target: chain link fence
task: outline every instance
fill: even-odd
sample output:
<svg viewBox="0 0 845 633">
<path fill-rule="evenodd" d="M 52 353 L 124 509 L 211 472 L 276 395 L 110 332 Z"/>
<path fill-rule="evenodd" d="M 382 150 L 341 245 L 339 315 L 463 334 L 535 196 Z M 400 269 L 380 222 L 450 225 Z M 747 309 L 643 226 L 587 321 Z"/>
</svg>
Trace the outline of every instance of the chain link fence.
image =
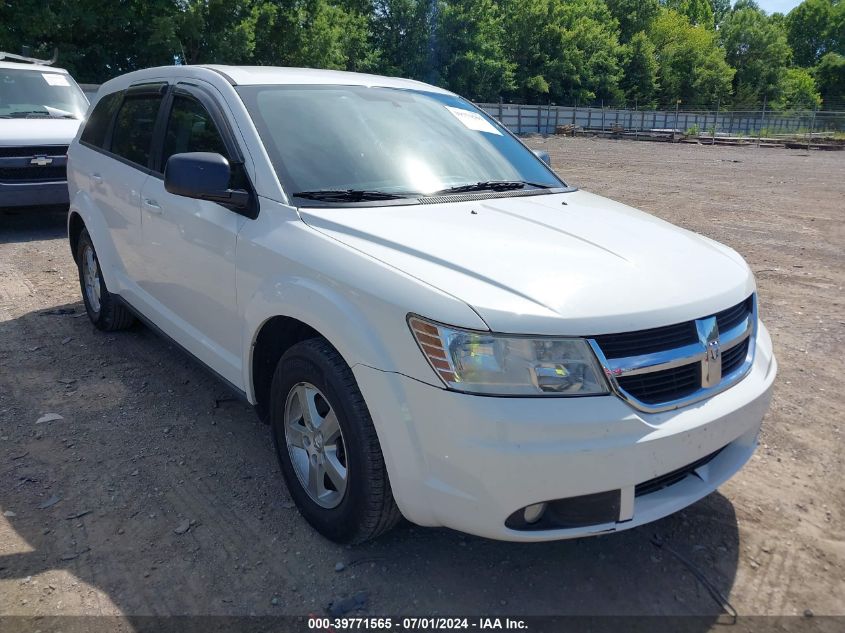
<svg viewBox="0 0 845 633">
<path fill-rule="evenodd" d="M 822 111 L 808 110 L 785 112 L 770 111 L 762 108 L 758 110 L 647 110 L 585 106 L 534 105 L 501 103 L 477 104 L 516 134 L 590 131 L 600 133 L 635 135 L 701 137 L 715 139 L 824 137 L 845 135 L 845 111 Z"/>
</svg>

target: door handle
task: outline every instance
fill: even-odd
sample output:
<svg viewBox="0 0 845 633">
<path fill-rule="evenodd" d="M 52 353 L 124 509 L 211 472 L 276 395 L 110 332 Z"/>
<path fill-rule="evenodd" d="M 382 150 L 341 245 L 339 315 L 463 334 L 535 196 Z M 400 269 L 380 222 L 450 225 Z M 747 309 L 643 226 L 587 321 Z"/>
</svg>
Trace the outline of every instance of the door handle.
<svg viewBox="0 0 845 633">
<path fill-rule="evenodd" d="M 144 206 L 148 209 L 150 213 L 161 215 L 162 213 L 162 209 L 158 203 L 153 199 L 148 198 L 144 198 L 143 202 Z"/>
<path fill-rule="evenodd" d="M 95 173 L 90 175 L 91 180 L 94 184 L 98 185 L 103 183 L 103 179 L 101 175 L 97 173 Z"/>
</svg>

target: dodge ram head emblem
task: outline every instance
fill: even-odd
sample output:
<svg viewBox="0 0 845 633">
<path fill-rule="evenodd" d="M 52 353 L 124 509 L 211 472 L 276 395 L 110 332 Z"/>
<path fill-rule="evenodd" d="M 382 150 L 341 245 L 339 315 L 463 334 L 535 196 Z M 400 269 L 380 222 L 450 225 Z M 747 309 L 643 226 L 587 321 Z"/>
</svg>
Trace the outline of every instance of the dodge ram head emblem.
<svg viewBox="0 0 845 633">
<path fill-rule="evenodd" d="M 707 349 L 708 361 L 712 362 L 720 359 L 721 355 L 721 349 L 720 342 L 719 339 L 708 342 Z"/>
<path fill-rule="evenodd" d="M 704 349 L 704 355 L 701 361 L 701 386 L 704 388 L 716 386 L 721 381 L 722 373 L 721 346 L 717 321 L 715 317 L 709 317 L 695 321 L 700 344 Z"/>
<path fill-rule="evenodd" d="M 50 165 L 53 161 L 53 159 L 45 156 L 36 156 L 30 161 L 31 165 L 41 166 L 45 166 Z"/>
</svg>

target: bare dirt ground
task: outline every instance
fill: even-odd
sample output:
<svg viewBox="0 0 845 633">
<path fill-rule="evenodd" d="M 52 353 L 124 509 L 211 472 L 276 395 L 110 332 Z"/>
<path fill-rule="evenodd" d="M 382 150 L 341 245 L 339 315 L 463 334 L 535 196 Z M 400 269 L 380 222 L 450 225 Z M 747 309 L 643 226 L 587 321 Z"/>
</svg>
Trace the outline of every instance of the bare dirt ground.
<svg viewBox="0 0 845 633">
<path fill-rule="evenodd" d="M 373 544 L 355 548 L 338 547 L 315 534 L 294 509 L 280 475 L 268 430 L 249 409 L 192 361 L 142 326 L 113 336 L 94 331 L 85 316 L 61 215 L 23 214 L 0 216 L 0 531 L 0 615 L 118 615 L 129 630 L 135 617 L 147 615 L 263 615 L 325 613 L 328 605 L 352 597 L 369 614 L 573 614 L 702 615 L 701 631 L 716 625 L 721 608 L 689 567 L 671 552 L 650 542 L 656 534 L 727 597 L 741 615 L 845 614 L 845 496 L 842 381 L 845 370 L 843 287 L 845 278 L 845 154 L 536 137 L 529 144 L 549 150 L 557 170 L 568 182 L 638 207 L 732 246 L 746 257 L 757 275 L 762 315 L 771 330 L 781 368 L 772 408 L 766 419 L 760 449 L 745 469 L 716 493 L 681 513 L 636 530 L 584 540 L 531 545 L 503 543 L 405 524 Z M 47 412 L 63 418 L 38 423 Z"/>
</svg>

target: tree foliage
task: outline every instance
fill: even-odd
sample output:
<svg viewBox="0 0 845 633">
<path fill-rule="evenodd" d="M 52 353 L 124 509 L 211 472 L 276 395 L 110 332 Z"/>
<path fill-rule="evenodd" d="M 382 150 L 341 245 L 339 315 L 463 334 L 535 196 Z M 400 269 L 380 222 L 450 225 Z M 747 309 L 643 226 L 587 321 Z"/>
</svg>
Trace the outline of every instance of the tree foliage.
<svg viewBox="0 0 845 633">
<path fill-rule="evenodd" d="M 789 110 L 816 109 L 821 105 L 822 99 L 813 76 L 810 72 L 802 68 L 790 68 L 785 70 L 784 74 L 780 83 L 778 95 L 772 105 L 773 109 L 785 111 Z"/>
<path fill-rule="evenodd" d="M 786 21 L 788 40 L 793 51 L 796 63 L 805 66 L 815 65 L 827 51 L 845 52 L 839 49 L 845 44 L 845 23 L 842 18 L 845 14 L 845 4 L 840 2 L 835 6 L 831 0 L 806 0 L 788 14 Z"/>
<path fill-rule="evenodd" d="M 787 15 L 766 15 L 753 0 L 695 0 L 119 0 L 0 0 L 0 49 L 18 53 L 24 44 L 43 57 L 58 47 L 61 62 L 82 82 L 98 82 L 138 68 L 177 63 L 212 63 L 305 66 L 373 72 L 410 77 L 440 84 L 476 100 L 514 99 L 546 103 L 592 102 L 673 105 L 680 98 L 683 107 L 702 107 L 715 104 L 758 107 L 764 98 L 777 107 L 791 108 L 814 104 L 820 94 L 823 107 L 843 107 L 845 100 L 845 0 L 806 0 Z"/>
<path fill-rule="evenodd" d="M 662 104 L 673 104 L 679 99 L 682 104 L 701 107 L 723 102 L 730 95 L 734 69 L 726 62 L 724 49 L 719 45 L 714 32 L 706 27 L 692 25 L 686 17 L 672 10 L 663 10 L 655 21 L 650 35 L 657 51 L 659 70 L 659 99 Z"/>
<path fill-rule="evenodd" d="M 623 58 L 623 64 L 624 74 L 621 86 L 625 93 L 627 101 L 641 107 L 647 107 L 655 105 L 658 85 L 658 63 L 655 47 L 644 31 L 633 35 L 629 42 L 625 47 Z"/>
<path fill-rule="evenodd" d="M 755 7 L 747 6 L 733 10 L 724 20 L 720 26 L 719 32 L 720 40 L 725 48 L 727 61 L 736 71 L 734 79 L 734 92 L 740 105 L 758 104 L 764 99 L 772 100 L 778 96 L 783 77 L 791 58 L 791 52 L 784 33 L 765 13 Z"/>
<path fill-rule="evenodd" d="M 845 109 L 845 56 L 830 51 L 823 56 L 813 72 L 824 104 L 830 109 Z"/>
</svg>

